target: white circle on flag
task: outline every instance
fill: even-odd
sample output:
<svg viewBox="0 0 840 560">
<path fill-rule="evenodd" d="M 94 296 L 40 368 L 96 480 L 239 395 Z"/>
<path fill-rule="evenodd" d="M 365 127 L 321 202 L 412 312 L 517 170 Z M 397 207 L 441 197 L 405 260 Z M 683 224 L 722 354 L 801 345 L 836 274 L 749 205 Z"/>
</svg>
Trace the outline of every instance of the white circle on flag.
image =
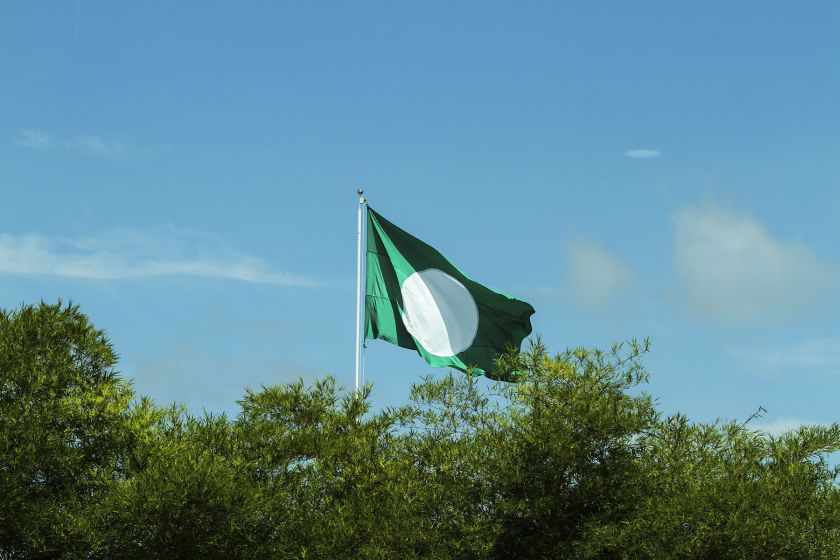
<svg viewBox="0 0 840 560">
<path fill-rule="evenodd" d="M 438 269 L 427 269 L 412 274 L 403 282 L 401 289 L 403 308 L 402 320 L 406 328 L 417 340 L 427 352 L 435 356 L 444 357 L 454 356 L 471 346 L 477 333 L 478 325 L 478 310 L 475 301 L 467 288 L 453 277 Z"/>
</svg>

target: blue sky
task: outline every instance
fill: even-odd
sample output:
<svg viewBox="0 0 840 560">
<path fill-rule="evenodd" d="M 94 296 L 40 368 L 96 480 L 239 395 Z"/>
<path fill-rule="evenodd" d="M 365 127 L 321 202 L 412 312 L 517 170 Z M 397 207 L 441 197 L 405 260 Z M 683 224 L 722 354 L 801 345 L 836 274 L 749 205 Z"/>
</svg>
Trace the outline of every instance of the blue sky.
<svg viewBox="0 0 840 560">
<path fill-rule="evenodd" d="M 364 186 L 374 209 L 436 247 L 476 280 L 534 304 L 534 328 L 554 350 L 651 337 L 649 388 L 666 412 L 681 411 L 696 419 L 745 418 L 760 406 L 769 410 L 762 424 L 774 430 L 801 422 L 835 422 L 840 376 L 840 187 L 840 6 L 833 2 L 650 2 L 424 2 L 420 3 L 6 2 L 0 9 L 0 181 L 3 197 L 0 231 L 0 307 L 13 308 L 24 302 L 73 300 L 109 335 L 121 356 L 120 370 L 159 402 L 181 401 L 195 410 L 234 411 L 243 387 L 334 374 L 348 387 L 353 383 L 356 187 Z M 368 343 L 367 372 L 378 405 L 401 403 L 412 382 L 431 371 L 417 355 L 379 341 Z"/>
</svg>

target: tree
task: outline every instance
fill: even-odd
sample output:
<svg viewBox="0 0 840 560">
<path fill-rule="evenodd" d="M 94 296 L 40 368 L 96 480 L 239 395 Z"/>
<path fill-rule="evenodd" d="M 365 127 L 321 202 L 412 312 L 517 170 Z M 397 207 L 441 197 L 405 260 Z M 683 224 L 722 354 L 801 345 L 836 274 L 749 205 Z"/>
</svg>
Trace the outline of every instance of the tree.
<svg viewBox="0 0 840 560">
<path fill-rule="evenodd" d="M 251 470 L 251 475 L 263 488 L 263 514 L 273 525 L 271 554 L 284 558 L 416 558 L 423 549 L 422 526 L 412 511 L 412 481 L 406 477 L 404 459 L 395 440 L 397 426 L 411 414 L 406 408 L 370 413 L 369 386 L 358 393 L 343 391 L 330 376 L 306 388 L 302 381 L 249 393 L 240 402 L 242 410 L 235 424 L 237 436 Z"/>
<path fill-rule="evenodd" d="M 657 420 L 655 427 L 641 441 L 644 451 L 640 458 L 639 499 L 631 517 L 624 524 L 594 527 L 590 537 L 621 558 L 730 559 L 767 558 L 802 559 L 832 559 L 840 557 L 840 495 L 837 484 L 839 470 L 829 464 L 828 454 L 840 449 L 840 425 L 802 427 L 778 437 L 749 428 L 749 423 L 727 422 L 693 423 L 680 414 Z"/>
<path fill-rule="evenodd" d="M 526 353 L 508 355 L 500 366 L 521 373 L 519 384 L 497 384 L 482 393 L 473 381 L 448 377 L 438 381 L 428 380 L 414 391 L 426 406 L 426 423 L 438 448 L 448 448 L 446 453 L 437 455 L 441 463 L 435 467 L 438 473 L 458 473 L 447 485 L 449 496 L 438 496 L 445 501 L 461 498 L 458 510 L 472 513 L 463 519 L 462 534 L 480 536 L 474 548 L 480 558 L 568 558 L 588 555 L 593 550 L 586 533 L 589 526 L 623 522 L 632 515 L 639 469 L 639 436 L 651 427 L 656 415 L 651 399 L 646 395 L 628 392 L 648 377 L 639 360 L 648 344 L 616 345 L 609 353 L 576 349 L 551 357 L 539 341 Z"/>
<path fill-rule="evenodd" d="M 837 558 L 840 554 L 840 469 L 831 465 L 830 454 L 840 449 L 840 425 L 804 427 L 778 437 L 750 429 L 750 422 L 695 423 L 680 415 L 663 417 L 640 386 L 648 378 L 642 360 L 649 344 L 631 342 L 604 352 L 579 348 L 551 356 L 538 340 L 527 352 L 504 355 L 500 368 L 518 372 L 519 384 L 496 383 L 458 373 L 432 376 L 415 385 L 406 406 L 372 411 L 369 386 L 357 393 L 342 389 L 331 376 L 306 386 L 302 381 L 245 392 L 236 418 L 209 414 L 195 416 L 178 406 L 160 410 L 148 399 L 133 400 L 133 389 L 113 370 L 117 359 L 107 339 L 73 306 L 39 304 L 0 315 L 0 558 L 155 558 L 504 559 L 509 558 L 660 559 Z"/>
<path fill-rule="evenodd" d="M 447 517 L 449 524 L 435 525 L 436 537 L 453 551 L 451 536 L 479 535 L 472 558 L 683 558 L 687 559 L 828 558 L 840 557 L 840 467 L 832 466 L 828 455 L 840 449 L 840 425 L 804 427 L 778 437 L 749 428 L 749 422 L 692 423 L 681 415 L 661 417 L 649 396 L 637 389 L 647 378 L 641 359 L 649 344 L 630 343 L 605 352 L 578 348 L 550 358 L 539 342 L 528 353 L 508 356 L 505 366 L 522 373 L 522 382 L 482 391 L 475 382 L 462 376 L 430 379 L 414 388 L 415 401 L 423 412 L 423 426 L 412 435 L 415 461 L 426 466 L 422 471 L 432 518 Z"/>
<path fill-rule="evenodd" d="M 630 390 L 646 380 L 647 374 L 640 360 L 650 345 L 632 342 L 627 345 L 615 345 L 609 353 L 578 348 L 550 358 L 542 344 L 536 344 L 530 352 L 516 358 L 518 370 L 528 372 L 523 382 L 504 390 L 511 404 L 510 414 L 498 435 L 507 452 L 497 454 L 501 460 L 495 469 L 494 485 L 501 496 L 497 516 L 502 527 L 491 556 L 498 558 L 584 557 L 592 554 L 593 543 L 588 541 L 586 528 L 625 522 L 632 515 L 637 496 L 637 481 L 641 474 L 638 460 L 643 451 L 639 443 L 640 436 L 650 428 L 656 416 L 651 398 L 643 393 L 631 394 Z"/>
<path fill-rule="evenodd" d="M 268 520 L 260 506 L 260 487 L 249 477 L 248 469 L 233 433 L 232 425 L 224 415 L 192 417 L 184 409 L 173 407 L 166 411 L 157 411 L 144 439 L 133 451 L 136 460 L 129 476 L 115 483 L 90 518 L 96 533 L 91 542 L 92 555 L 99 558 L 150 559 L 240 559 L 259 558 L 266 547 Z"/>
<path fill-rule="evenodd" d="M 25 305 L 15 312 L 0 311 L 0 497 L 0 550 L 6 558 L 42 558 L 61 557 L 86 548 L 89 526 L 88 510 L 128 468 L 128 452 L 133 440 L 129 407 L 133 394 L 131 386 L 120 378 L 114 368 L 117 357 L 103 332 L 94 328 L 76 306 L 59 304 Z"/>
</svg>

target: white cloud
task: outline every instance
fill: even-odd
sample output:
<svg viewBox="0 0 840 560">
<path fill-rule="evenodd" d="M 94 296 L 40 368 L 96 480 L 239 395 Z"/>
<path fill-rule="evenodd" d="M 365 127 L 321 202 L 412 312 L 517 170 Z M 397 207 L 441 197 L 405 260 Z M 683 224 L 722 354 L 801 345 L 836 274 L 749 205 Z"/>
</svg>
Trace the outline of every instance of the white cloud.
<svg viewBox="0 0 840 560">
<path fill-rule="evenodd" d="M 593 244 L 589 240 L 579 239 L 569 243 L 567 247 L 568 257 L 565 284 L 565 292 L 576 302 L 587 307 L 602 307 L 607 305 L 628 288 L 632 282 L 633 275 L 631 269 L 619 258 L 610 252 Z"/>
<path fill-rule="evenodd" d="M 693 311 L 710 318 L 723 321 L 748 321 L 770 316 L 780 317 L 803 314 L 815 310 L 823 297 L 838 278 L 837 266 L 820 260 L 806 245 L 798 242 L 774 239 L 762 224 L 753 219 L 713 207 L 685 209 L 671 216 L 674 229 L 674 265 L 681 284 L 679 296 Z"/>
<path fill-rule="evenodd" d="M 318 282 L 310 278 L 272 270 L 261 258 L 237 253 L 214 236 L 197 234 L 172 228 L 145 232 L 127 230 L 114 231 L 106 235 L 81 239 L 56 239 L 37 234 L 16 236 L 0 234 L 0 274 L 39 275 L 86 279 L 110 280 L 179 275 L 238 280 L 244 282 L 299 286 L 312 286 Z"/>
<path fill-rule="evenodd" d="M 813 425 L 817 423 L 800 419 L 788 417 L 783 417 L 772 420 L 766 420 L 762 419 L 748 424 L 749 429 L 758 430 L 764 432 L 775 437 L 781 436 L 786 433 L 797 429 L 802 426 Z"/>
<path fill-rule="evenodd" d="M 125 145 L 116 140 L 106 138 L 100 135 L 81 135 L 66 141 L 59 142 L 57 137 L 50 133 L 43 131 L 29 129 L 22 130 L 15 142 L 18 146 L 40 150 L 56 148 L 94 157 L 113 159 L 124 157 L 129 154 Z"/>
<path fill-rule="evenodd" d="M 840 338 L 823 338 L 807 340 L 796 344 L 768 348 L 741 350 L 733 351 L 734 355 L 743 360 L 757 373 L 769 373 L 812 372 L 830 374 L 840 374 Z"/>
<path fill-rule="evenodd" d="M 53 147 L 54 143 L 54 136 L 51 134 L 43 131 L 27 129 L 28 130 L 22 130 L 19 137 L 15 141 L 16 144 L 23 147 L 34 149 L 47 149 Z"/>
<path fill-rule="evenodd" d="M 627 151 L 624 153 L 625 157 L 636 159 L 644 159 L 657 158 L 662 155 L 659 150 L 651 149 L 633 149 Z"/>
<path fill-rule="evenodd" d="M 87 155 L 112 159 L 125 155 L 125 147 L 119 142 L 112 140 L 108 140 L 98 135 L 91 135 L 87 136 L 80 136 L 67 143 L 68 146 Z"/>
</svg>

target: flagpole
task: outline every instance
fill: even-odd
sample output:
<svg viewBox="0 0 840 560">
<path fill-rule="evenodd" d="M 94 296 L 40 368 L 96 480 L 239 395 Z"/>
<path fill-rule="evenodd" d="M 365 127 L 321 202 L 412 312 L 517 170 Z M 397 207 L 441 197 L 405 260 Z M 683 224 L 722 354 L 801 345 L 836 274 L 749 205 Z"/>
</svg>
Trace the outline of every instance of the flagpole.
<svg viewBox="0 0 840 560">
<path fill-rule="evenodd" d="M 362 255 L 363 227 L 363 215 L 366 209 L 366 201 L 363 189 L 359 188 L 356 193 L 359 197 L 358 217 L 357 240 L 357 275 L 356 308 L 356 337 L 355 360 L 355 389 L 358 393 L 360 386 L 361 355 L 362 335 L 362 322 L 361 317 L 362 295 Z"/>
</svg>

